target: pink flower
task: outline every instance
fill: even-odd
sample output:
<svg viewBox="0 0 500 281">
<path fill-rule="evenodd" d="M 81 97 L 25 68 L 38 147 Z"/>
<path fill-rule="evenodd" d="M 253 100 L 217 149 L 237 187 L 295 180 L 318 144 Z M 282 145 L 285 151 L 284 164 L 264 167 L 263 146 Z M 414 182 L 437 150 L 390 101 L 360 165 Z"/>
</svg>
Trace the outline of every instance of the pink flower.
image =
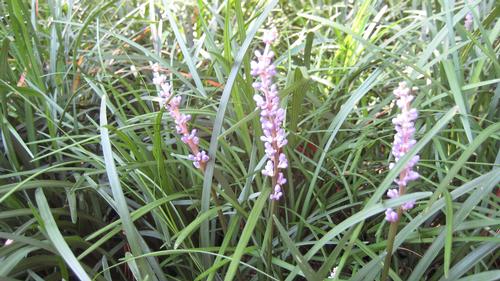
<svg viewBox="0 0 500 281">
<path fill-rule="evenodd" d="M 207 161 L 208 163 L 209 158 L 205 151 L 201 151 L 194 155 L 190 154 L 188 157 L 189 160 L 193 161 L 193 165 L 197 168 L 201 168 Z"/>
<path fill-rule="evenodd" d="M 414 207 L 416 202 L 414 201 L 416 200 L 412 200 L 407 202 L 406 202 L 400 207 L 405 211 L 411 209 Z"/>
<path fill-rule="evenodd" d="M 275 184 L 274 192 L 270 195 L 270 199 L 273 200 L 279 200 L 282 195 L 283 194 L 281 190 L 281 187 L 278 183 L 276 186 Z"/>
<path fill-rule="evenodd" d="M 399 196 L 399 191 L 396 189 L 389 189 L 387 192 L 387 196 L 392 199 L 398 198 Z"/>
<path fill-rule="evenodd" d="M 392 152 L 396 163 L 417 143 L 413 136 L 415 132 L 414 122 L 418 116 L 418 111 L 410 106 L 413 99 L 411 91 L 403 81 L 394 91 L 394 94 L 397 98 L 396 104 L 401 109 L 401 113 L 396 116 L 392 121 L 395 126 L 396 133 L 394 137 Z M 411 181 L 418 179 L 418 173 L 412 170 L 419 160 L 418 154 L 409 161 L 403 171 L 395 182 L 400 186 L 404 187 Z M 389 166 L 391 170 L 394 165 L 392 162 Z"/>
<path fill-rule="evenodd" d="M 260 115 L 260 119 L 264 135 L 260 138 L 264 143 L 267 161 L 265 168 L 262 170 L 262 174 L 269 177 L 273 177 L 273 180 L 276 184 L 270 198 L 272 200 L 279 200 L 283 193 L 281 186 L 287 182 L 282 173 L 278 170 L 288 168 L 288 161 L 285 154 L 281 150 L 287 143 L 285 130 L 282 127 L 285 117 L 285 110 L 280 107 L 280 100 L 278 94 L 277 86 L 273 84 L 272 79 L 276 74 L 276 69 L 273 63 L 274 54 L 270 49 L 272 44 L 274 43 L 278 36 L 276 28 L 272 28 L 263 32 L 263 40 L 265 47 L 263 51 L 255 50 L 256 61 L 251 61 L 251 75 L 260 77 L 260 80 L 253 83 L 253 87 L 261 93 L 261 95 L 257 94 L 253 97 L 257 107 L 261 110 Z"/>
<path fill-rule="evenodd" d="M 263 34 L 262 41 L 266 44 L 273 44 L 276 39 L 277 39 L 278 35 L 278 33 L 276 27 L 272 27 L 271 29 L 267 30 L 265 30 Z"/>
<path fill-rule="evenodd" d="M 392 208 L 388 208 L 385 213 L 386 219 L 388 222 L 393 223 L 398 221 L 398 216 L 397 212 L 395 212 Z"/>
<path fill-rule="evenodd" d="M 166 76 L 159 74 L 160 69 L 158 64 L 153 64 L 153 83 L 158 86 L 160 89 L 159 93 L 161 105 L 165 107 L 175 122 L 176 132 L 181 135 L 181 141 L 188 145 L 192 153 L 188 157 L 196 168 L 204 170 L 205 163 L 209 160 L 209 156 L 203 151 L 199 151 L 199 139 L 196 134 L 198 130 L 194 129 L 189 132 L 188 123 L 191 119 L 191 115 L 180 113 L 179 107 L 182 100 L 181 96 L 176 96 L 172 97 L 170 84 L 166 80 Z"/>
<path fill-rule="evenodd" d="M 396 133 L 393 140 L 392 154 L 394 157 L 396 163 L 417 143 L 414 137 L 415 130 L 416 131 L 414 122 L 418 117 L 418 111 L 411 107 L 411 103 L 414 98 L 409 87 L 408 89 L 406 83 L 402 82 L 394 91 L 394 95 L 397 97 L 396 104 L 402 112 L 392 119 L 392 122 L 395 126 Z M 391 189 L 387 191 L 387 196 L 392 199 L 397 198 L 404 193 L 406 187 L 410 181 L 413 181 L 419 178 L 419 173 L 413 170 L 420 158 L 417 154 L 406 163 L 406 165 L 394 182 L 398 185 L 399 189 Z M 390 208 L 386 210 L 386 219 L 390 222 L 396 222 L 398 219 L 397 213 Z M 400 206 L 403 211 L 409 210 L 414 207 L 416 201 L 409 201 Z M 394 167 L 395 163 L 390 163 L 389 166 L 390 170 Z"/>
<path fill-rule="evenodd" d="M 11 239 L 7 239 L 4 244 L 4 246 L 6 246 L 10 245 L 15 241 Z"/>
</svg>

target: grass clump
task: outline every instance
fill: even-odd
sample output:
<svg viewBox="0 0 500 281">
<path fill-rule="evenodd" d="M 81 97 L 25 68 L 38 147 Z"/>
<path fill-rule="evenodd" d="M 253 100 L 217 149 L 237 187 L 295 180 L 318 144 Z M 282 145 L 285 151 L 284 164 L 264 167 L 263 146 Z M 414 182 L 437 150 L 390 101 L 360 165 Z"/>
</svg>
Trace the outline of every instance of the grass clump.
<svg viewBox="0 0 500 281">
<path fill-rule="evenodd" d="M 471 1 L 228 1 L 224 2 L 147 0 L 119 1 L 29 1 L 1 0 L 0 5 L 0 239 L 0 279 L 11 280 L 439 280 L 498 280 L 500 152 L 498 33 L 500 7 L 495 0 Z M 254 51 L 262 49 L 263 31 L 274 25 L 280 36 L 272 46 L 279 109 L 283 108 L 287 145 L 279 148 L 289 162 L 279 168 L 287 182 L 281 186 L 282 198 L 269 200 L 278 178 L 263 176 L 269 152 L 259 136 L 266 135 L 254 98 Z M 402 80 L 415 90 L 412 105 L 420 114 L 414 122 L 416 143 L 389 169 L 394 131 L 392 120 L 398 112 L 392 92 Z M 183 139 L 175 128 L 176 116 L 159 104 L 158 87 L 151 80 L 159 70 L 172 87 L 172 97 L 182 97 L 177 113 L 191 116 L 188 128 L 197 130 L 197 141 Z M 419 154 L 418 179 L 407 184 L 405 194 L 389 199 L 385 195 L 413 156 Z M 399 214 L 399 223 L 390 233 L 384 212 L 415 199 L 415 207 Z M 210 157 L 196 168 L 190 155 L 195 144 Z"/>
</svg>

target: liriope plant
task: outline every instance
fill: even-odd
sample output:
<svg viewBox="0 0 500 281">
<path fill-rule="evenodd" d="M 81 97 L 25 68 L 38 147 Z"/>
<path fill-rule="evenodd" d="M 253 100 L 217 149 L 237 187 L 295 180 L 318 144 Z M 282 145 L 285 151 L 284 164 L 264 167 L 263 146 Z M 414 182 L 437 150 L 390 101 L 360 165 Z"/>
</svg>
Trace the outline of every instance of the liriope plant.
<svg viewBox="0 0 500 281">
<path fill-rule="evenodd" d="M 328 2 L 287 1 L 201 1 L 195 2 L 158 0 L 110 1 L 7 1 L 0 1 L 0 279 L 21 280 L 93 280 L 306 280 L 380 280 L 384 266 L 392 280 L 495 280 L 498 275 L 498 142 L 500 129 L 498 111 L 498 6 L 495 0 L 457 1 L 345 1 Z M 289 142 L 280 148 L 288 165 L 266 177 L 269 147 L 260 117 L 267 96 L 251 86 L 261 78 L 251 76 L 255 49 L 262 51 L 266 18 L 271 15 L 280 37 L 271 46 L 276 74 L 272 77 L 284 118 L 281 125 Z M 391 92 L 402 79 L 416 89 L 412 106 L 419 109 L 413 148 L 396 161 L 392 112 L 400 110 Z M 173 117 L 167 107 L 157 111 L 158 90 L 149 62 L 158 62 L 157 73 L 173 86 L 166 101 L 180 101 Z M 421 175 L 400 193 L 400 176 L 413 159 L 408 154 L 421 156 L 413 170 Z M 287 181 L 277 189 L 272 180 L 281 172 Z M 219 210 L 228 223 L 225 233 L 219 218 Z M 200 116 L 185 123 L 182 116 Z M 146 25 L 162 24 L 157 32 Z M 150 36 L 160 38 L 152 47 Z M 396 227 L 393 241 L 388 231 Z M 183 126 L 178 134 L 175 121 Z M 121 188 L 123 196 L 114 195 Z"/>
</svg>

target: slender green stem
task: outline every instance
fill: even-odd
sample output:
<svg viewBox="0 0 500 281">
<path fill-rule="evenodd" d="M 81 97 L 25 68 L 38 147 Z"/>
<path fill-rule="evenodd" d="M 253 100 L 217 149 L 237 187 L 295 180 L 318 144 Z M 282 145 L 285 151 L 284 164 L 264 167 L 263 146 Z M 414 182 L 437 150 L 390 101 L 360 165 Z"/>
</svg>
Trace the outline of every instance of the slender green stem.
<svg viewBox="0 0 500 281">
<path fill-rule="evenodd" d="M 269 234 L 267 241 L 266 262 L 267 273 L 272 276 L 273 276 L 272 259 L 272 255 L 273 249 L 272 244 L 274 228 L 273 220 L 273 216 L 275 212 L 276 206 L 276 201 L 271 199 L 268 219 L 267 224 L 267 229 L 268 227 L 270 233 Z"/>
<path fill-rule="evenodd" d="M 402 212 L 401 208 L 398 208 L 397 212 L 398 214 L 398 218 L 399 218 L 396 222 L 392 223 L 391 223 L 388 235 L 387 244 L 387 252 L 384 263 L 383 271 L 380 280 L 383 281 L 387 280 L 393 251 L 395 238 L 396 234 L 397 234 L 399 222 L 401 218 Z"/>
</svg>

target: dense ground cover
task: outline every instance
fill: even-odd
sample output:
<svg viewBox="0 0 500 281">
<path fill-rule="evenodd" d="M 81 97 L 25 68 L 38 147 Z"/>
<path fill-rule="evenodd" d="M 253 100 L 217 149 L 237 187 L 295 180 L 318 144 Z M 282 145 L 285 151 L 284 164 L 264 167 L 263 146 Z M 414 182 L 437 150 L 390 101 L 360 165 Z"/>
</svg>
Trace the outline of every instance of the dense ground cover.
<svg viewBox="0 0 500 281">
<path fill-rule="evenodd" d="M 401 1 L 179 1 L 1 0 L 0 5 L 0 243 L 0 280 L 327 280 L 382 280 L 386 270 L 392 280 L 499 280 L 499 136 L 500 65 L 499 60 L 500 4 L 493 0 L 473 1 L 423 0 Z M 264 50 L 263 33 L 275 26 L 279 36 L 270 48 L 275 54 L 276 82 L 288 143 L 281 148 L 289 163 L 280 169 L 287 180 L 279 200 L 269 200 L 277 180 L 261 174 L 267 163 L 260 113 L 254 95 L 256 50 Z M 416 144 L 389 170 L 395 130 L 392 120 L 400 111 L 392 91 L 405 81 L 415 97 L 411 104 L 420 114 L 414 123 Z M 179 117 L 159 104 L 158 89 L 163 84 L 152 81 L 161 74 L 173 86 L 170 95 L 182 98 L 178 114 L 190 114 L 189 130 L 196 128 L 199 141 L 182 139 L 175 127 Z M 405 185 L 407 194 L 389 199 L 386 193 L 417 153 L 421 158 L 414 168 L 421 176 Z M 415 208 L 400 213 L 398 224 L 385 221 L 386 208 L 394 208 L 415 199 Z M 188 156 L 194 143 L 211 158 L 196 168 Z"/>
</svg>

